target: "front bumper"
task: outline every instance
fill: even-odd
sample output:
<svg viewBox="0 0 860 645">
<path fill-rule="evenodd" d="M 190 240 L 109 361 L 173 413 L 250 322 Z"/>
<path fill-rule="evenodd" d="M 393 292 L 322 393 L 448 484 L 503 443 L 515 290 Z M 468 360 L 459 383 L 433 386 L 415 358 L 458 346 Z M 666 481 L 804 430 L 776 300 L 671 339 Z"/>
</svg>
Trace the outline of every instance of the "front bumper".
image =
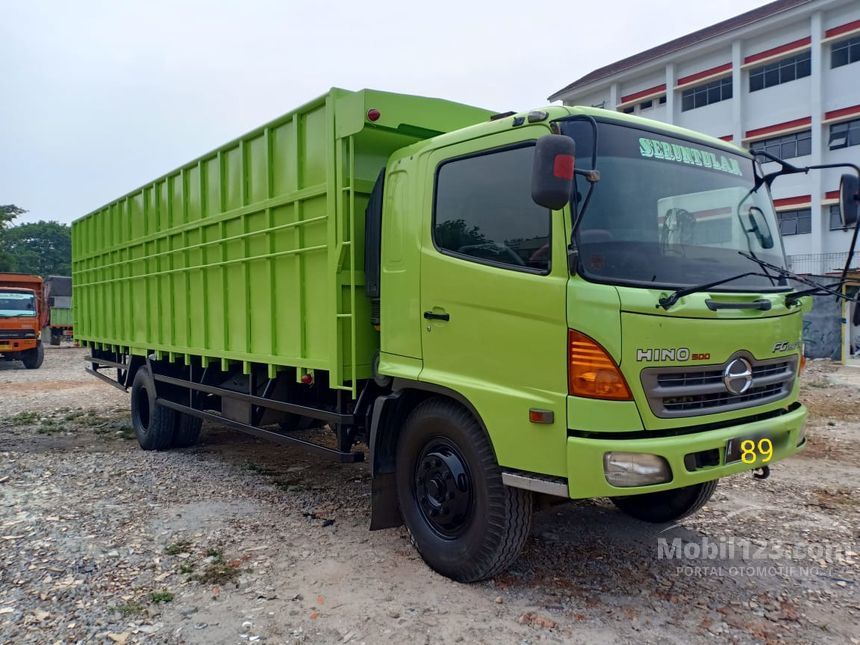
<svg viewBox="0 0 860 645">
<path fill-rule="evenodd" d="M 609 497 L 652 492 L 678 488 L 719 478 L 760 467 L 762 463 L 746 464 L 740 461 L 725 464 L 725 449 L 727 440 L 738 437 L 750 437 L 765 433 L 773 439 L 773 456 L 768 466 L 800 451 L 805 445 L 801 434 L 808 412 L 804 406 L 799 406 L 779 416 L 718 429 L 676 436 L 629 439 L 611 439 L 572 437 L 567 438 L 568 493 L 570 498 Z M 665 483 L 634 487 L 616 487 L 607 482 L 604 472 L 604 454 L 612 451 L 649 453 L 664 457 L 671 467 L 672 479 Z M 719 463 L 712 466 L 704 466 L 690 471 L 685 464 L 685 456 L 709 450 L 719 450 Z"/>
<path fill-rule="evenodd" d="M 0 354 L 18 352 L 29 350 L 35 348 L 38 343 L 38 339 L 33 338 L 31 339 L 4 339 L 0 340 Z"/>
</svg>

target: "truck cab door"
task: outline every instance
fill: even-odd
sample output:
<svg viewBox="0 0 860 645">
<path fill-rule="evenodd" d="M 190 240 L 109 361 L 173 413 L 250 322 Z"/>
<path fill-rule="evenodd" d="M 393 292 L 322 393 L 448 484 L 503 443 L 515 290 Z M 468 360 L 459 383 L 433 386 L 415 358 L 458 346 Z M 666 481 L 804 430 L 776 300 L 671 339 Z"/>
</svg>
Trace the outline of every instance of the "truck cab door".
<svg viewBox="0 0 860 645">
<path fill-rule="evenodd" d="M 420 380 L 453 390 L 475 408 L 487 429 L 501 466 L 565 476 L 567 374 L 566 369 L 566 286 L 568 278 L 563 214 L 540 207 L 531 200 L 530 183 L 534 141 L 523 141 L 523 132 L 519 130 L 445 147 L 428 154 L 423 214 L 421 266 L 421 331 L 423 363 Z M 530 422 L 530 409 L 545 412 L 542 423 Z"/>
</svg>

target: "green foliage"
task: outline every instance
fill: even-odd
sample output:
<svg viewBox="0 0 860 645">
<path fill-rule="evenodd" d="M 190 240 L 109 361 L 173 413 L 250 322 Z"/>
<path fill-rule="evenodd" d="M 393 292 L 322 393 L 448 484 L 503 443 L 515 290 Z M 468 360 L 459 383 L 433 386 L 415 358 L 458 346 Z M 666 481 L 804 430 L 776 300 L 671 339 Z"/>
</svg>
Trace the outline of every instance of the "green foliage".
<svg viewBox="0 0 860 645">
<path fill-rule="evenodd" d="M 164 552 L 168 555 L 176 555 L 184 553 L 189 553 L 192 549 L 192 543 L 187 540 L 182 540 L 170 544 L 165 547 Z"/>
<path fill-rule="evenodd" d="M 150 599 L 154 604 L 171 602 L 175 598 L 174 594 L 167 590 L 163 590 L 150 593 Z"/>
<path fill-rule="evenodd" d="M 7 205 L 0 205 L 0 230 L 7 228 L 10 223 L 19 215 L 22 215 L 28 211 L 13 204 L 9 204 Z"/>
<path fill-rule="evenodd" d="M 0 264 L 0 270 L 11 270 L 19 272 L 44 276 L 51 275 L 71 275 L 71 231 L 69 226 L 55 222 L 40 221 L 35 223 L 27 223 L 9 228 L 2 232 L 2 250 L 0 250 L 0 261 L 2 261 L 4 252 L 11 256 L 11 266 L 5 269 Z"/>
<path fill-rule="evenodd" d="M 36 422 L 38 418 L 38 413 L 31 411 L 25 411 L 17 414 L 10 418 L 11 425 L 16 426 L 30 425 Z"/>
<path fill-rule="evenodd" d="M 14 257 L 8 248 L 7 235 L 7 231 L 16 217 L 27 212 L 27 211 L 13 204 L 0 205 L 0 272 L 14 271 Z"/>
<path fill-rule="evenodd" d="M 113 609 L 117 611 L 122 615 L 127 617 L 141 614 L 145 611 L 145 607 L 141 603 L 134 601 L 130 601 L 130 602 L 114 606 Z"/>
<path fill-rule="evenodd" d="M 477 245 L 486 243 L 487 239 L 477 226 L 470 226 L 462 219 L 449 220 L 437 225 L 435 229 L 435 240 L 437 245 L 445 249 L 458 250 L 465 246 Z"/>
</svg>

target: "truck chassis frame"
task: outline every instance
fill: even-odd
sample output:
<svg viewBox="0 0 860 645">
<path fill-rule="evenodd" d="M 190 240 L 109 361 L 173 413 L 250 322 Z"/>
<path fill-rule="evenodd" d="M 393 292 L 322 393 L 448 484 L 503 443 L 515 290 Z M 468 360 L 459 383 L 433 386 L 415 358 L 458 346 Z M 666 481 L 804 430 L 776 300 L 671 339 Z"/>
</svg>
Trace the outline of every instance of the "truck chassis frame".
<svg viewBox="0 0 860 645">
<path fill-rule="evenodd" d="M 244 373 L 241 363 L 231 364 L 229 371 L 222 370 L 220 362 L 213 362 L 204 367 L 199 359 L 193 356 L 187 364 L 156 360 L 153 354 L 146 358 L 93 348 L 90 356 L 86 356 L 87 372 L 126 392 L 139 369 L 148 369 L 156 383 L 157 403 L 181 413 L 212 421 L 256 437 L 288 445 L 294 445 L 343 463 L 352 463 L 364 460 L 364 452 L 351 450 L 357 442 L 365 440 L 375 388 L 371 382 L 363 382 L 359 398 L 353 402 L 341 391 L 295 382 L 295 370 L 285 369 L 272 378 L 265 374 L 265 366 L 252 364 Z M 281 431 L 273 430 L 271 426 L 287 419 L 289 415 L 318 420 L 326 424 L 335 434 L 335 448 L 294 436 L 291 430 Z M 104 370 L 116 370 L 116 378 L 108 374 Z M 232 381 L 234 388 L 223 387 L 224 383 Z"/>
</svg>

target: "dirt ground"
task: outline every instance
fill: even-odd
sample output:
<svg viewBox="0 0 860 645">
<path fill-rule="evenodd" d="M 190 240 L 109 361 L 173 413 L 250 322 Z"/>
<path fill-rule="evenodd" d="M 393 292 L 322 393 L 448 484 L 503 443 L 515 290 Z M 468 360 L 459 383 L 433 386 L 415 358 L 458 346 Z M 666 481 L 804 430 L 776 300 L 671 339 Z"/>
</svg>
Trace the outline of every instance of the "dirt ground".
<svg viewBox="0 0 860 645">
<path fill-rule="evenodd" d="M 582 643 L 727 641 L 732 642 L 860 642 L 858 522 L 860 370 L 813 361 L 803 375 L 803 398 L 812 411 L 807 451 L 775 467 L 769 480 L 759 481 L 746 474 L 724 480 L 702 512 L 674 527 L 648 525 L 623 516 L 606 500 L 568 503 L 539 512 L 523 555 L 508 572 L 486 583 L 462 586 L 433 573 L 415 554 L 403 529 L 369 532 L 369 476 L 366 464 L 338 465 L 299 450 L 277 446 L 207 425 L 201 444 L 190 449 L 158 453 L 139 451 L 129 425 L 127 395 L 84 373 L 83 349 L 49 348 L 43 368 L 29 372 L 16 363 L 0 363 L 0 642 L 209 643 L 449 643 Z"/>
</svg>

